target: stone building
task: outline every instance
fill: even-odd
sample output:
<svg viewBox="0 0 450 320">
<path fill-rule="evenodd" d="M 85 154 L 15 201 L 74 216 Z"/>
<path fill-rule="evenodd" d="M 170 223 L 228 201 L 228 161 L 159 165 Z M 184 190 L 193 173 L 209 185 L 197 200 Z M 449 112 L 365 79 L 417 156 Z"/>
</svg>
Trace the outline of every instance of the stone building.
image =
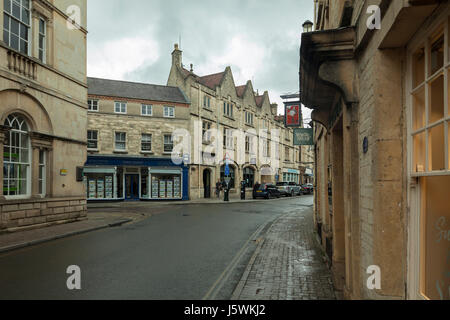
<svg viewBox="0 0 450 320">
<path fill-rule="evenodd" d="M 0 2 L 0 150 L 0 162 L 2 166 L 0 173 L 0 233 L 35 228 L 84 219 L 86 215 L 86 200 L 81 179 L 81 169 L 86 158 L 86 98 L 87 94 L 86 73 L 86 0 L 61 1 L 30 0 L 5 0 Z M 76 11 L 76 16 L 68 16 L 72 11 Z"/>
<path fill-rule="evenodd" d="M 88 78 L 88 127 L 87 131 L 88 145 L 88 158 L 84 171 L 87 196 L 89 201 L 138 200 L 189 200 L 188 182 L 188 169 L 183 158 L 184 153 L 177 154 L 175 159 L 171 158 L 177 143 L 175 135 L 177 130 L 188 130 L 190 116 L 188 100 L 179 88 L 164 86 L 94 78 Z"/>
<path fill-rule="evenodd" d="M 236 196 L 240 188 L 240 182 L 244 180 L 247 184 L 247 196 L 251 196 L 252 187 L 256 182 L 265 183 L 274 183 L 278 181 L 286 181 L 299 182 L 299 164 L 300 148 L 293 146 L 293 129 L 285 128 L 283 123 L 276 120 L 277 112 L 277 105 L 270 102 L 267 90 L 261 96 L 253 87 L 252 82 L 248 81 L 245 85 L 236 86 L 230 66 L 220 73 L 202 76 L 194 73 L 193 66 L 188 70 L 182 65 L 182 52 L 176 44 L 172 56 L 172 64 L 167 85 L 180 87 L 191 102 L 190 109 L 190 120 L 189 125 L 194 141 L 191 148 L 190 175 L 190 199 L 209 198 L 214 194 L 216 181 L 224 182 L 225 170 L 225 162 L 229 161 L 231 180 L 231 196 Z"/>
<path fill-rule="evenodd" d="M 449 68 L 450 64 L 449 37 L 449 1 L 410 1 L 316 0 L 315 5 L 315 19 L 316 31 L 302 34 L 300 84 L 303 104 L 313 110 L 312 117 L 315 122 L 316 156 L 316 181 L 315 222 L 322 245 L 329 256 L 336 286 L 350 299 L 449 299 L 450 215 L 450 157 Z M 380 285 L 370 279 L 371 273 L 381 280 Z"/>
</svg>

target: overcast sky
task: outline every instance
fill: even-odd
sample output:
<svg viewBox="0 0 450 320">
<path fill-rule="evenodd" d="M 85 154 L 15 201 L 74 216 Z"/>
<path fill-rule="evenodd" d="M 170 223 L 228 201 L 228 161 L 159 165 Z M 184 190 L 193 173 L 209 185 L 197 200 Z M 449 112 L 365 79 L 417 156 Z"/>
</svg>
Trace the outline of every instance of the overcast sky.
<svg viewBox="0 0 450 320">
<path fill-rule="evenodd" d="M 231 67 L 236 85 L 243 85 L 248 80 L 252 80 L 255 88 L 260 92 L 269 91 L 271 101 L 279 104 L 279 112 L 284 113 L 279 95 L 287 93 L 297 93 L 299 89 L 299 52 L 302 23 L 306 20 L 313 20 L 313 0 L 136 0 L 88 0 L 88 76 L 166 85 L 171 65 L 171 54 L 174 45 L 181 38 L 181 50 L 183 50 L 183 63 L 187 69 L 190 64 L 194 64 L 194 72 L 200 76 L 224 71 L 226 65 Z M 304 118 L 311 117 L 308 111 Z"/>
</svg>

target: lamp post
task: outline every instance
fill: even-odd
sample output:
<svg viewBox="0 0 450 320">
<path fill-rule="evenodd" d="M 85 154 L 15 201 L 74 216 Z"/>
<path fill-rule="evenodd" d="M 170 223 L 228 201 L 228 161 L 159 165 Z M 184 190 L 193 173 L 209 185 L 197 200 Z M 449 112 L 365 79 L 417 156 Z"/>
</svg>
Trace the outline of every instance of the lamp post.
<svg viewBox="0 0 450 320">
<path fill-rule="evenodd" d="M 313 24 L 310 20 L 306 20 L 303 24 L 302 27 L 303 25 L 303 32 L 305 33 L 312 32 Z"/>
</svg>

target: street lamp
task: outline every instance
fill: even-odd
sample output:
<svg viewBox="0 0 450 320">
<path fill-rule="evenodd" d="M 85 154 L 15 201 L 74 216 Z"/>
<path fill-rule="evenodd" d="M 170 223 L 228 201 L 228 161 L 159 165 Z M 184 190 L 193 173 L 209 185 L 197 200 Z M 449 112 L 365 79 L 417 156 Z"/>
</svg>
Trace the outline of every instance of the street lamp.
<svg viewBox="0 0 450 320">
<path fill-rule="evenodd" d="M 303 32 L 306 33 L 311 32 L 313 27 L 313 23 L 309 20 L 306 20 L 302 26 L 303 26 Z"/>
</svg>

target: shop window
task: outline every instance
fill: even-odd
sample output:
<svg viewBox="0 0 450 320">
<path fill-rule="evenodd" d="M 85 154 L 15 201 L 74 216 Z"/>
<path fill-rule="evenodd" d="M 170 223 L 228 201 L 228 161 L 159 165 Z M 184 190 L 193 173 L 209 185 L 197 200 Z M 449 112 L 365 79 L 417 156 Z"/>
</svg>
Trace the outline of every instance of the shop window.
<svg viewBox="0 0 450 320">
<path fill-rule="evenodd" d="M 438 171 L 445 170 L 445 148 L 442 147 L 445 145 L 444 124 L 441 124 L 430 129 L 428 135 L 428 146 L 429 150 L 428 151 L 428 155 L 429 171 Z"/>
<path fill-rule="evenodd" d="M 430 97 L 429 120 L 429 125 L 440 120 L 444 117 L 444 77 L 445 76 L 441 75 L 431 82 L 429 91 Z"/>
<path fill-rule="evenodd" d="M 431 46 L 430 51 L 430 72 L 429 76 L 430 76 L 437 72 L 437 71 L 443 67 L 444 63 L 444 35 L 442 31 L 440 31 L 437 35 L 431 38 L 430 45 Z"/>
<path fill-rule="evenodd" d="M 448 201 L 448 190 L 450 190 L 450 176 L 437 176 L 435 177 L 423 177 L 420 182 L 422 193 L 422 205 L 421 224 L 424 228 L 420 238 L 421 242 L 420 248 L 421 252 L 421 269 L 420 273 L 421 281 L 421 293 L 429 299 L 446 300 L 450 300 L 450 201 Z"/>
<path fill-rule="evenodd" d="M 149 197 L 148 182 L 149 175 L 148 170 L 147 168 L 143 168 L 142 170 L 141 168 L 141 198 L 147 198 Z"/>
<path fill-rule="evenodd" d="M 178 199 L 182 198 L 181 174 L 165 174 L 151 173 L 151 199 Z"/>
<path fill-rule="evenodd" d="M 414 152 L 414 171 L 418 173 L 424 172 L 425 170 L 425 158 L 426 154 L 425 139 L 425 132 L 421 132 L 423 133 L 416 134 L 413 138 Z"/>
<path fill-rule="evenodd" d="M 31 151 L 28 130 L 28 126 L 24 118 L 19 115 L 10 115 L 5 122 L 5 126 L 10 128 L 9 132 L 6 135 L 6 140 L 4 144 L 3 183 L 3 195 L 9 197 L 28 196 L 31 190 L 30 163 Z"/>
<path fill-rule="evenodd" d="M 245 168 L 244 171 L 243 175 L 244 181 L 246 181 L 248 189 L 249 188 L 253 188 L 254 184 L 254 182 L 255 170 L 249 167 Z"/>
<path fill-rule="evenodd" d="M 87 199 L 111 199 L 115 198 L 114 191 L 114 174 L 110 173 L 86 173 L 87 179 Z"/>
<path fill-rule="evenodd" d="M 173 150 L 173 138 L 171 134 L 167 134 L 165 135 L 164 136 L 164 153 L 171 153 Z"/>
<path fill-rule="evenodd" d="M 413 94 L 413 129 L 414 131 L 422 128 L 425 127 L 426 122 L 425 111 L 425 91 L 424 86 L 417 91 L 417 92 Z"/>
</svg>

